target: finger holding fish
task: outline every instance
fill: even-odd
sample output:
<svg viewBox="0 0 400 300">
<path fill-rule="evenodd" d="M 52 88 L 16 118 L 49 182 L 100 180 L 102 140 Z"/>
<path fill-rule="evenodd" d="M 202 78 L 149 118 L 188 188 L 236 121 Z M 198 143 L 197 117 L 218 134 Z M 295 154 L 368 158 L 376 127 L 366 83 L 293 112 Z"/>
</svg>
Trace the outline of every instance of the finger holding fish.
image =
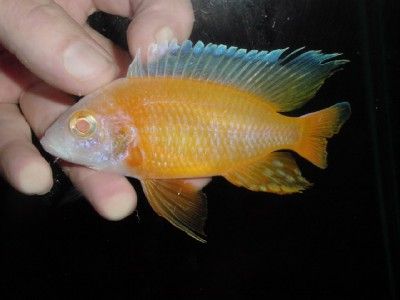
<svg viewBox="0 0 400 300">
<path fill-rule="evenodd" d="M 108 12 L 125 16 L 134 17 L 128 29 L 128 43 L 132 54 L 140 47 L 146 48 L 151 43 L 160 38 L 167 38 L 171 35 L 178 39 L 184 39 L 188 37 L 191 31 L 194 18 L 190 1 L 175 0 L 171 1 L 118 1 L 110 5 L 108 1 L 90 1 L 86 0 L 76 1 L 71 6 L 71 1 L 30 1 L 2 1 L 2 8 L 0 12 L 0 43 L 17 57 L 28 69 L 47 82 L 69 93 L 83 95 L 109 82 L 119 75 L 119 69 L 112 50 L 104 45 L 108 39 L 99 35 L 95 39 L 84 30 L 87 17 L 95 11 L 101 9 Z"/>
<path fill-rule="evenodd" d="M 189 37 L 192 30 L 194 19 L 193 9 L 190 1 L 173 0 L 171 1 L 160 1 L 152 0 L 150 1 L 133 1 L 133 10 L 139 12 L 129 25 L 127 32 L 128 43 L 131 54 L 135 57 L 138 49 L 146 50 L 150 44 L 155 43 L 165 45 L 169 42 L 175 39 L 181 41 Z M 152 19 L 152 23 L 147 21 Z M 146 61 L 146 57 L 143 57 L 144 61 Z"/>
<path fill-rule="evenodd" d="M 102 47 L 82 29 L 81 25 L 59 5 L 52 1 L 3 1 L 0 13 L 0 40 L 5 48 L 15 55 L 29 70 L 48 83 L 58 87 L 67 92 L 75 94 L 85 94 L 114 79 L 119 71 L 112 55 Z M 84 2 L 79 2 L 80 6 Z"/>
<path fill-rule="evenodd" d="M 120 219 L 129 215 L 136 206 L 136 194 L 131 185 L 125 177 L 112 174 L 94 171 L 84 167 L 73 165 L 68 163 L 60 162 L 63 169 L 76 187 L 88 200 L 99 213 L 107 219 L 114 220 Z M 70 96 L 62 92 L 43 83 L 39 83 L 31 88 L 21 97 L 20 104 L 21 109 L 35 134 L 40 137 L 44 134 L 45 130 L 70 106 L 75 103 L 74 99 Z"/>
<path fill-rule="evenodd" d="M 167 1 L 153 0 L 142 1 L 138 0 L 115 1 L 99 0 L 90 1 L 90 7 L 88 7 L 88 12 L 99 10 L 113 14 L 133 18 L 127 30 L 127 37 L 129 49 L 132 56 L 136 54 L 138 49 L 147 49 L 147 46 L 155 42 L 162 43 L 166 43 L 174 39 L 181 41 L 189 37 L 194 21 L 194 15 L 191 1 L 187 0 L 171 0 Z M 69 3 L 65 0 L 60 0 L 59 3 Z"/>
<path fill-rule="evenodd" d="M 17 106 L 11 103 L 0 103 L 0 174 L 16 189 L 27 194 L 44 194 L 48 192 L 52 186 L 51 171 L 50 167 L 44 158 L 40 155 L 38 150 L 31 144 L 31 139 L 29 126 L 21 114 Z"/>
</svg>

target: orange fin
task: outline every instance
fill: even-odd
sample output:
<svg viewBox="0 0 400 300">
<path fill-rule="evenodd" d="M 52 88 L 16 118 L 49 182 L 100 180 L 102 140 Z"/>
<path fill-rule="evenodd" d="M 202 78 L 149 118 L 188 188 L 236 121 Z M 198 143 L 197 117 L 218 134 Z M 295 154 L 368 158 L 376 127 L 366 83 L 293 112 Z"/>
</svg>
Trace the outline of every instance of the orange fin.
<svg viewBox="0 0 400 300">
<path fill-rule="evenodd" d="M 144 192 L 150 204 L 157 214 L 163 217 L 175 226 L 185 232 L 192 237 L 201 242 L 206 242 L 205 238 L 204 227 L 207 216 L 207 205 L 205 195 L 184 179 L 171 179 L 166 180 L 156 179 L 146 179 L 141 181 Z"/>
<path fill-rule="evenodd" d="M 223 175 L 226 179 L 237 186 L 241 186 L 254 191 L 261 191 L 279 194 L 288 194 L 302 191 L 311 185 L 302 175 L 295 161 L 288 152 L 272 152 L 265 158 L 250 165 L 243 165 L 239 168 L 236 168 Z"/>
<path fill-rule="evenodd" d="M 341 102 L 330 107 L 313 113 L 307 114 L 301 117 L 304 120 L 302 137 L 299 144 L 293 149 L 299 154 L 320 168 L 327 168 L 327 153 L 326 149 L 327 143 L 327 139 L 338 133 L 341 127 L 349 117 L 351 113 L 351 108 L 349 102 Z"/>
</svg>

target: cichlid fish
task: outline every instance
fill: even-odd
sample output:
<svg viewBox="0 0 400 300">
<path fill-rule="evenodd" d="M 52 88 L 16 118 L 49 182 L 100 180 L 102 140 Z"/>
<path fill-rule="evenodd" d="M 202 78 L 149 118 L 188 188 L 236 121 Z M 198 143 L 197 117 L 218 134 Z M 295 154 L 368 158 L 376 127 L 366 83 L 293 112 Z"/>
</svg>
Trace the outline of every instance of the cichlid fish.
<svg viewBox="0 0 400 300">
<path fill-rule="evenodd" d="M 147 198 L 155 211 L 174 225 L 199 241 L 205 242 L 204 226 L 207 212 L 206 201 L 204 195 L 184 180 L 188 178 L 222 176 L 232 183 L 251 190 L 283 194 L 300 192 L 311 185 L 302 175 L 289 151 L 294 151 L 320 168 L 327 167 L 326 155 L 327 139 L 337 133 L 342 125 L 350 117 L 350 104 L 344 101 L 325 109 L 298 117 L 289 117 L 280 113 L 292 111 L 302 106 L 314 96 L 325 80 L 348 60 L 337 59 L 338 54 L 323 54 L 319 51 L 305 51 L 299 49 L 287 54 L 287 48 L 270 51 L 249 51 L 223 45 L 196 43 L 185 41 L 179 46 L 175 41 L 163 46 L 154 45 L 149 48 L 148 55 L 157 58 L 146 65 L 141 62 L 140 51 L 132 62 L 126 78 L 119 79 L 82 99 L 65 112 L 46 132 L 41 142 L 45 150 L 57 157 L 98 170 L 111 171 L 140 180 Z"/>
</svg>

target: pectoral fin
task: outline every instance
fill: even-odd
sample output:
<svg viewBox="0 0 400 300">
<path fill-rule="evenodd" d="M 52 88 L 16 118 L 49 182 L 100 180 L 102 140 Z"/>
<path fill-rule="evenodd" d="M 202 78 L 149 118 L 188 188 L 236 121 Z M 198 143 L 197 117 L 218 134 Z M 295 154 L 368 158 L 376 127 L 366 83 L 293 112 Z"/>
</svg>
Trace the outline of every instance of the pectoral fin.
<svg viewBox="0 0 400 300">
<path fill-rule="evenodd" d="M 144 192 L 150 204 L 157 214 L 163 217 L 175 226 L 185 232 L 192 237 L 201 242 L 206 242 L 205 238 L 204 227 L 207 215 L 207 204 L 204 194 L 184 179 L 173 179 L 169 180 L 153 179 L 147 179 L 141 181 Z"/>
<path fill-rule="evenodd" d="M 266 157 L 249 165 L 243 165 L 237 168 L 232 169 L 227 173 L 223 175 L 226 179 L 237 186 L 241 186 L 254 191 L 261 191 L 279 194 L 288 194 L 302 191 L 311 185 L 302 175 L 295 161 L 288 152 L 273 152 Z"/>
</svg>

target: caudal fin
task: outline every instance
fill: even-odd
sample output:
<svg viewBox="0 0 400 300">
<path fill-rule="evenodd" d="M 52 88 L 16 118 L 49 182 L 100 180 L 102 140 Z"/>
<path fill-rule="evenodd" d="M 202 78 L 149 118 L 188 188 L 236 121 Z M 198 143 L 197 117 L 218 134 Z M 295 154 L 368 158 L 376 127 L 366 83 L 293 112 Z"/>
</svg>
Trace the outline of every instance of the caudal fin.
<svg viewBox="0 0 400 300">
<path fill-rule="evenodd" d="M 351 113 L 351 108 L 349 102 L 341 102 L 330 107 L 313 113 L 307 114 L 301 117 L 303 120 L 303 131 L 300 143 L 298 145 L 295 149 L 298 154 L 302 156 L 320 168 L 327 168 L 327 153 L 326 149 L 327 143 L 327 139 L 338 133 L 341 127 L 349 117 Z"/>
</svg>

